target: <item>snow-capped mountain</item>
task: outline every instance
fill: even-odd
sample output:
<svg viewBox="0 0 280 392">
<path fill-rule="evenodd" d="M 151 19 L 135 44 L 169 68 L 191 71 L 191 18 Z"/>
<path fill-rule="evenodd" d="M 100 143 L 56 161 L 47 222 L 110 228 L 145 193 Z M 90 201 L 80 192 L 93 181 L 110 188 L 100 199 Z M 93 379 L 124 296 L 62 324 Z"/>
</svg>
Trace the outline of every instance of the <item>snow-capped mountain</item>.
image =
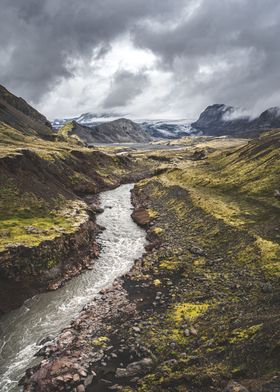
<svg viewBox="0 0 280 392">
<path fill-rule="evenodd" d="M 55 119 L 52 123 L 53 128 L 57 129 L 61 128 L 64 124 L 71 121 L 75 121 L 80 124 L 82 125 L 91 126 L 95 126 L 100 124 L 104 122 L 107 122 L 115 120 L 119 118 L 124 117 L 120 114 L 112 113 L 102 113 L 98 114 L 88 113 L 84 113 L 79 116 L 75 117 L 60 119 Z"/>
<path fill-rule="evenodd" d="M 173 139 L 192 134 L 196 134 L 199 132 L 191 128 L 193 127 L 190 125 L 193 120 L 188 119 L 172 120 L 165 120 L 137 119 L 133 118 L 133 121 L 136 123 L 144 130 L 153 138 Z M 52 124 L 54 129 L 58 129 L 62 127 L 66 122 L 72 121 L 76 121 L 78 124 L 93 128 L 101 124 L 113 121 L 118 119 L 123 116 L 119 114 L 113 113 L 104 113 L 98 114 L 88 113 L 84 113 L 78 117 L 62 119 L 55 119 Z"/>
</svg>

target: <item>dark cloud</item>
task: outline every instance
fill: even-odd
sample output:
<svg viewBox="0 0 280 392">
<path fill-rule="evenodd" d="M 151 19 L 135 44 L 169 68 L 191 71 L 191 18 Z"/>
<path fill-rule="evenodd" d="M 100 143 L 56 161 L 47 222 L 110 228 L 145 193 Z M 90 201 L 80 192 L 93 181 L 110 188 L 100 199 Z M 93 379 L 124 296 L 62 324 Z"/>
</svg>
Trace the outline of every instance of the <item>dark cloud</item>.
<svg viewBox="0 0 280 392">
<path fill-rule="evenodd" d="M 183 2 L 182 0 L 165 0 L 161 2 L 148 0 L 50 0 L 2 0 L 1 5 L 0 28 L 0 41 L 1 53 L 6 59 L 5 63 L 0 62 L 1 79 L 4 84 L 34 101 L 38 100 L 62 78 L 70 78 L 69 61 L 80 57 L 85 61 L 90 59 L 95 48 L 101 56 L 110 43 L 120 35 L 130 30 L 133 24 L 142 19 L 149 18 L 164 19 L 172 15 Z"/>
<path fill-rule="evenodd" d="M 103 103 L 104 108 L 108 109 L 125 106 L 131 102 L 137 95 L 141 94 L 148 83 L 148 77 L 145 73 L 141 72 L 135 73 L 128 71 L 124 70 L 120 70 L 115 74 L 111 84 L 109 94 L 105 99 Z"/>
<path fill-rule="evenodd" d="M 79 60 L 86 64 L 95 56 L 96 61 L 109 52 L 117 40 L 125 34 L 129 35 L 136 46 L 154 53 L 158 60 L 155 70 L 170 73 L 172 77 L 168 93 L 158 100 L 158 107 L 165 105 L 175 111 L 198 112 L 206 105 L 216 102 L 222 102 L 239 106 L 263 108 L 280 103 L 280 39 L 280 2 L 275 0 L 90 0 L 2 0 L 0 20 L 0 68 L 1 82 L 19 94 L 34 102 L 38 101 L 60 81 L 71 79 L 76 72 L 75 62 Z M 104 107 L 124 106 L 142 91 L 147 82 L 147 76 L 137 72 L 131 73 L 121 69 L 114 77 L 110 91 L 104 101 Z M 146 108 L 153 100 L 152 94 Z"/>
<path fill-rule="evenodd" d="M 280 104 L 280 67 L 280 41 L 277 37 L 280 33 L 280 2 L 276 0 L 213 0 L 192 1 L 194 6 L 193 10 L 175 26 L 164 29 L 157 29 L 151 24 L 139 22 L 134 29 L 134 39 L 136 44 L 143 48 L 148 48 L 160 57 L 162 67 L 173 71 L 176 80 L 172 94 L 176 92 L 183 93 L 182 89 L 185 88 L 185 96 L 192 96 L 198 101 L 200 106 L 207 103 L 220 102 L 231 103 L 237 105 L 251 106 L 260 100 L 264 106 L 267 99 L 269 105 L 271 96 L 276 95 L 279 101 L 274 104 Z"/>
</svg>

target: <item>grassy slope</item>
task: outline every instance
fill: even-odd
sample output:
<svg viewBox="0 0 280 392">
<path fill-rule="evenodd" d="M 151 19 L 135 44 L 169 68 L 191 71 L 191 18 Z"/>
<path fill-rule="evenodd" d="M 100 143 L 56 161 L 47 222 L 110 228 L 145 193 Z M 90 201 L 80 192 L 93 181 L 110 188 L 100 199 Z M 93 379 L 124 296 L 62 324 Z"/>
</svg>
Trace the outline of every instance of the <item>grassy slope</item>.
<svg viewBox="0 0 280 392">
<path fill-rule="evenodd" d="M 230 154 L 215 153 L 203 162 L 180 162 L 177 168 L 151 180 L 140 183 L 137 188 L 138 197 L 143 200 L 146 207 L 154 211 L 155 218 L 154 227 L 149 231 L 160 236 L 164 246 L 144 258 L 142 276 L 137 272 L 131 281 L 150 281 L 165 297 L 165 305 L 153 311 L 153 315 L 141 325 L 141 344 L 148 344 L 161 365 L 139 382 L 136 391 L 198 391 L 221 390 L 224 380 L 235 378 L 254 390 L 279 372 L 279 280 L 279 215 L 280 202 L 274 198 L 273 192 L 279 181 L 279 131 L 274 131 Z"/>
</svg>

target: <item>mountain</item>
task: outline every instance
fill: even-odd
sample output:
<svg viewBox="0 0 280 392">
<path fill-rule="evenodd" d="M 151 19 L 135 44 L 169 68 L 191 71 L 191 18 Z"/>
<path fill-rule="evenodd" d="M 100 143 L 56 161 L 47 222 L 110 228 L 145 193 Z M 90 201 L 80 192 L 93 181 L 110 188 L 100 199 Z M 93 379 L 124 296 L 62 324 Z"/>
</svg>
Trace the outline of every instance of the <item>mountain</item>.
<svg viewBox="0 0 280 392">
<path fill-rule="evenodd" d="M 58 135 L 65 137 L 66 136 L 77 137 L 81 140 L 87 144 L 100 143 L 108 143 L 147 142 L 151 140 L 151 137 L 148 132 L 144 130 L 137 124 L 130 120 L 123 118 L 89 127 L 79 124 L 77 121 L 73 120 L 67 123 L 58 131 Z"/>
<path fill-rule="evenodd" d="M 93 134 L 95 141 L 100 142 L 104 142 L 108 143 L 113 142 L 146 142 L 152 139 L 148 132 L 142 129 L 141 126 L 130 120 L 123 118 L 106 123 L 101 124 L 93 128 Z"/>
<path fill-rule="evenodd" d="M 266 110 L 258 117 L 253 119 L 238 109 L 224 104 L 216 104 L 209 106 L 200 114 L 199 119 L 191 124 L 191 125 L 195 130 L 203 132 L 205 135 L 216 136 L 228 135 L 250 137 L 258 136 L 262 131 L 280 127 L 280 108 L 274 107 Z"/>
<path fill-rule="evenodd" d="M 49 139 L 53 137 L 53 133 L 51 123 L 40 113 L 26 102 L 23 98 L 17 97 L 10 92 L 4 87 L 0 85 L 0 122 L 12 127 L 24 134 L 24 135 L 37 136 Z"/>
<path fill-rule="evenodd" d="M 189 135 L 198 132 L 190 126 L 191 121 L 186 119 L 178 120 L 163 120 L 159 119 L 155 120 L 149 119 L 136 119 L 133 124 L 138 124 L 141 128 L 149 134 L 151 138 L 162 139 L 176 139 L 180 137 Z M 105 123 L 117 120 L 122 116 L 115 113 L 105 113 L 97 114 L 89 113 L 85 113 L 77 117 L 65 119 L 55 119 L 52 123 L 53 129 L 59 129 L 69 122 L 74 121 L 77 123 L 86 127 L 95 128 Z"/>
</svg>

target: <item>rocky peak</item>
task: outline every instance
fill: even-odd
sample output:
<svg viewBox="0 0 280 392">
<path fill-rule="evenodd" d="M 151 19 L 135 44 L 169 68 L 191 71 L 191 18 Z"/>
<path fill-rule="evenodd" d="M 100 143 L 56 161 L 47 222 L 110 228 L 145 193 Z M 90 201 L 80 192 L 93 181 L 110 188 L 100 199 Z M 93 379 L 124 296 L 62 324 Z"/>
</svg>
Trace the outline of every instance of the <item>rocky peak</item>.
<svg viewBox="0 0 280 392">
<path fill-rule="evenodd" d="M 191 124 L 193 128 L 202 132 L 207 135 L 219 136 L 223 135 L 244 136 L 254 137 L 264 130 L 280 127 L 280 107 L 272 107 L 263 112 L 259 117 L 252 119 L 248 116 L 243 114 L 240 109 L 222 104 L 213 104 L 215 105 L 208 106 L 200 115 L 198 120 Z"/>
</svg>

